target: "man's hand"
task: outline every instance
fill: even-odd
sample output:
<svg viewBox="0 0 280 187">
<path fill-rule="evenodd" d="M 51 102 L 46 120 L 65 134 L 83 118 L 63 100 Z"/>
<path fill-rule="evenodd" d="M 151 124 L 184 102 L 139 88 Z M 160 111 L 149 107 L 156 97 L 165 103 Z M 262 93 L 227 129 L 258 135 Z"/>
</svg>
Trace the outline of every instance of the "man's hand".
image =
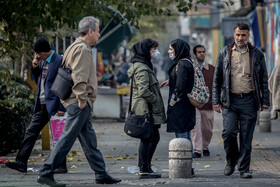
<svg viewBox="0 0 280 187">
<path fill-rule="evenodd" d="M 160 85 L 160 88 L 162 88 L 169 85 L 169 79 L 165 81 Z"/>
<path fill-rule="evenodd" d="M 265 110 L 269 108 L 270 107 L 266 105 L 262 105 L 261 107 L 261 111 Z"/>
<path fill-rule="evenodd" d="M 57 116 L 64 116 L 65 114 L 65 112 L 61 111 L 57 111 Z"/>
<path fill-rule="evenodd" d="M 38 54 L 36 54 L 32 62 L 32 67 L 34 68 L 38 67 L 40 63 L 40 62 L 43 60 L 36 55 Z"/>
<path fill-rule="evenodd" d="M 222 109 L 222 108 L 220 104 L 216 104 L 218 105 L 213 105 L 213 108 L 216 112 L 221 113 Z"/>
<path fill-rule="evenodd" d="M 86 101 L 82 102 L 79 101 L 78 104 L 79 108 L 82 109 L 86 106 Z"/>
</svg>

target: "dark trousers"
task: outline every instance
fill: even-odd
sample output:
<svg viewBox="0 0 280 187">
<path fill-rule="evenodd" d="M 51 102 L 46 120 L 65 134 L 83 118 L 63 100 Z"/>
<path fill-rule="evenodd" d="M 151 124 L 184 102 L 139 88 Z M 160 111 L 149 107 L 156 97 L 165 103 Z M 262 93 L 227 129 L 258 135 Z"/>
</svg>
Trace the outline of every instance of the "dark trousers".
<svg viewBox="0 0 280 187">
<path fill-rule="evenodd" d="M 66 110 L 67 110 L 68 116 L 66 120 L 63 132 L 57 143 L 50 153 L 48 157 L 44 163 L 42 168 L 40 171 L 40 176 L 44 176 L 53 179 L 53 170 L 63 162 L 63 160 L 69 152 L 73 145 L 76 139 L 78 138 L 91 168 L 95 171 L 96 179 L 106 178 L 108 174 L 105 169 L 105 163 L 103 157 L 101 153 L 97 148 L 97 144 L 96 135 L 91 123 L 90 114 L 91 109 L 88 104 L 82 109 L 79 108 L 78 103 L 75 103 L 68 106 Z"/>
<path fill-rule="evenodd" d="M 151 161 L 155 151 L 158 143 L 160 139 L 159 130 L 160 125 L 154 125 L 153 131 L 153 135 L 150 138 L 146 139 L 142 139 L 141 138 L 138 152 L 139 156 L 139 161 L 138 166 L 141 167 L 147 167 L 151 166 Z"/>
<path fill-rule="evenodd" d="M 31 123 L 29 125 L 26 131 L 25 136 L 20 148 L 16 157 L 16 161 L 21 162 L 25 164 L 27 164 L 29 158 L 38 136 L 41 131 L 48 122 L 51 116 L 49 114 L 46 108 L 46 105 L 44 105 L 38 104 L 32 117 Z"/>
<path fill-rule="evenodd" d="M 238 169 L 241 173 L 249 171 L 251 155 L 253 135 L 257 118 L 257 110 L 254 99 L 253 95 L 249 95 L 241 98 L 239 97 L 232 97 L 229 109 L 224 108 L 222 112 L 223 120 L 223 130 L 222 135 L 224 142 L 224 147 L 226 155 L 227 164 L 233 166 L 238 165 Z M 240 146 L 238 149 L 238 145 L 237 136 L 239 132 L 239 140 Z"/>
</svg>

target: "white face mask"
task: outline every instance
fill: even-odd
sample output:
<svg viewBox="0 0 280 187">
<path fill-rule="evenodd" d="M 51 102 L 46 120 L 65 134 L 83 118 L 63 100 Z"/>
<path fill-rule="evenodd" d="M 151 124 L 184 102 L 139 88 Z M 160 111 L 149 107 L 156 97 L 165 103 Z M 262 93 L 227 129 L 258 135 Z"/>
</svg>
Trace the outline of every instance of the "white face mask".
<svg viewBox="0 0 280 187">
<path fill-rule="evenodd" d="M 151 57 L 152 55 L 152 59 L 156 60 L 157 59 L 160 57 L 160 53 L 158 49 L 157 49 L 152 53 Z"/>
<path fill-rule="evenodd" d="M 175 57 L 173 53 L 170 53 L 169 56 L 171 60 L 174 60 Z"/>
</svg>

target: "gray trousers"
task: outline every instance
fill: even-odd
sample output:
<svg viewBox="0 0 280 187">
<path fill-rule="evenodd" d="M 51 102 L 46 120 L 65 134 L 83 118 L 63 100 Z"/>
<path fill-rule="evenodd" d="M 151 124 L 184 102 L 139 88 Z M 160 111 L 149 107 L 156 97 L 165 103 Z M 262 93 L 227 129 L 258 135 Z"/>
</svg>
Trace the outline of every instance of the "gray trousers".
<svg viewBox="0 0 280 187">
<path fill-rule="evenodd" d="M 224 147 L 226 155 L 227 164 L 231 166 L 235 166 L 237 164 L 239 172 L 241 173 L 249 171 L 250 165 L 252 145 L 252 141 L 256 122 L 257 118 L 257 110 L 253 94 L 242 98 L 238 97 L 231 97 L 231 104 L 229 109 L 224 108 L 222 112 L 223 120 L 223 130 L 222 135 L 224 142 Z M 238 145 L 237 136 L 239 132 L 239 142 L 240 144 L 238 149 Z"/>
<path fill-rule="evenodd" d="M 66 110 L 67 110 L 68 116 L 66 120 L 64 129 L 62 134 L 59 140 L 55 146 L 51 151 L 48 157 L 44 163 L 39 175 L 53 179 L 53 170 L 62 163 L 64 159 L 69 152 L 73 145 L 77 137 L 78 137 L 86 157 L 90 166 L 95 172 L 96 179 L 101 179 L 107 177 L 107 173 L 105 169 L 105 163 L 103 157 L 101 153 L 97 148 L 97 142 L 96 135 L 91 123 L 90 114 L 91 109 L 88 103 L 83 109 L 79 109 L 78 103 L 75 103 L 68 106 Z"/>
</svg>

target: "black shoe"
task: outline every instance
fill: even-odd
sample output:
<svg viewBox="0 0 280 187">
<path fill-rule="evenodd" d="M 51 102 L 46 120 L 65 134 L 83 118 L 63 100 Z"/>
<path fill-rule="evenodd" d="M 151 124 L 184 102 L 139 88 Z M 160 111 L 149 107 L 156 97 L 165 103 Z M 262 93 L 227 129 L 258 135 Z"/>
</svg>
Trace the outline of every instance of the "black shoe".
<svg viewBox="0 0 280 187">
<path fill-rule="evenodd" d="M 109 175 L 105 178 L 101 179 L 96 179 L 96 183 L 99 184 L 115 184 L 120 182 L 123 180 L 117 179 L 116 179 L 112 177 Z"/>
<path fill-rule="evenodd" d="M 194 169 L 193 167 L 191 172 L 193 173 L 191 173 L 193 178 L 194 177 L 195 177 Z"/>
<path fill-rule="evenodd" d="M 60 167 L 59 167 L 54 170 L 54 174 L 60 174 L 67 173 L 68 172 L 67 167 L 63 166 L 62 166 Z"/>
<path fill-rule="evenodd" d="M 161 174 L 157 173 L 152 172 L 154 173 L 144 172 L 139 172 L 139 179 L 146 179 L 157 178 L 161 178 Z"/>
<path fill-rule="evenodd" d="M 17 161 L 13 162 L 11 162 L 7 161 L 6 163 L 5 161 L 5 165 L 9 168 L 16 170 L 20 172 L 27 172 L 27 165 L 23 163 Z"/>
<path fill-rule="evenodd" d="M 203 156 L 210 156 L 210 154 L 209 150 L 203 150 Z"/>
<path fill-rule="evenodd" d="M 67 185 L 62 183 L 58 183 L 53 179 L 51 179 L 47 177 L 39 176 L 37 180 L 37 182 L 41 184 L 45 184 L 52 187 L 64 187 Z"/>
<path fill-rule="evenodd" d="M 157 178 L 161 178 L 161 174 L 157 173 L 155 173 L 152 169 L 150 165 L 148 168 L 140 167 L 139 178 L 140 179 L 144 179 Z"/>
<path fill-rule="evenodd" d="M 233 174 L 235 170 L 235 166 L 233 167 L 229 165 L 226 165 L 225 169 L 224 170 L 224 175 L 229 176 Z"/>
<path fill-rule="evenodd" d="M 244 179 L 249 179 L 253 178 L 252 175 L 252 173 L 248 171 L 249 172 L 246 172 L 240 173 L 240 177 Z"/>
<path fill-rule="evenodd" d="M 201 154 L 197 152 L 194 152 L 193 154 L 193 158 L 201 158 Z"/>
</svg>

